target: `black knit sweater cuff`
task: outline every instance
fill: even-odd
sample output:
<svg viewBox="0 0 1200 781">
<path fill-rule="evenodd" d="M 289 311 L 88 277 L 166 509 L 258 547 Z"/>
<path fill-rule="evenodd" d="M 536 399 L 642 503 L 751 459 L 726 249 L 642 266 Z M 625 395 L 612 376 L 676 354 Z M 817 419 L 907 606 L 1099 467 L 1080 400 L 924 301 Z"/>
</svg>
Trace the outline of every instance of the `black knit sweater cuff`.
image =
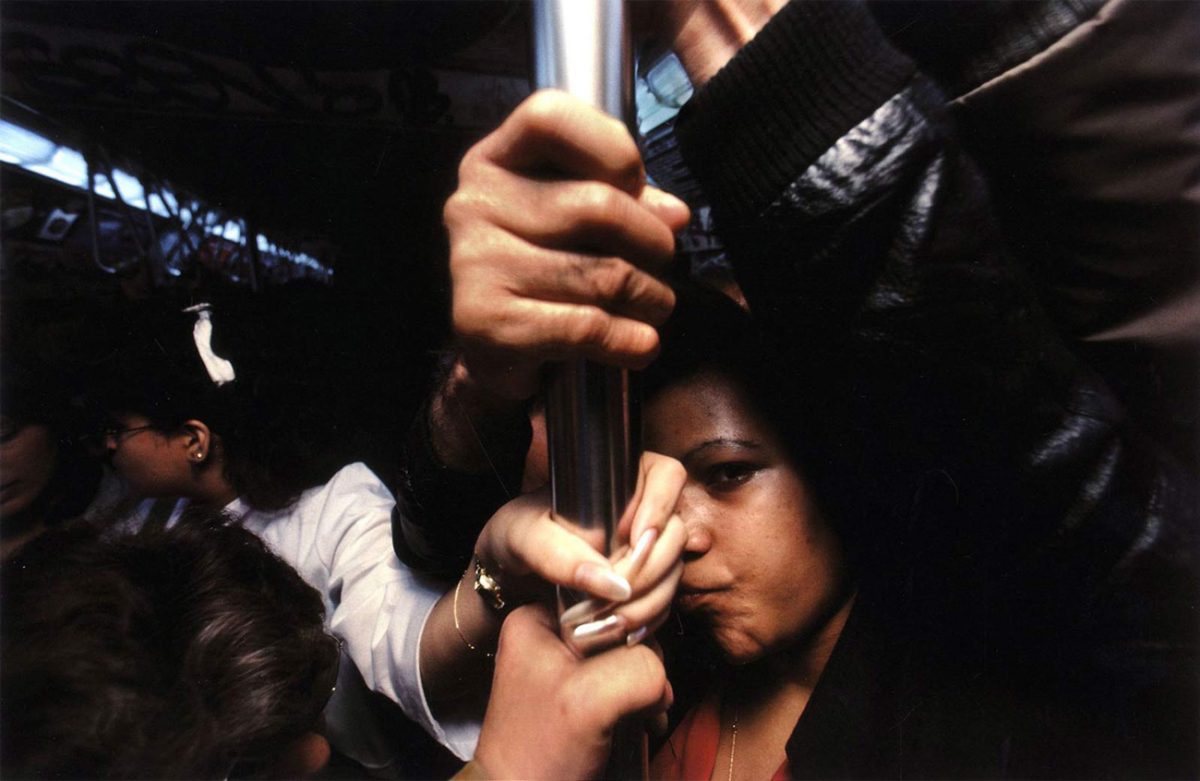
<svg viewBox="0 0 1200 781">
<path fill-rule="evenodd" d="M 681 114 L 678 130 L 685 159 L 708 193 L 721 193 L 720 216 L 740 222 L 767 207 L 791 181 L 833 145 L 835 141 L 866 118 L 907 83 L 914 73 L 914 63 L 890 45 L 863 4 L 830 0 L 792 0 L 718 73 L 697 92 Z"/>
</svg>

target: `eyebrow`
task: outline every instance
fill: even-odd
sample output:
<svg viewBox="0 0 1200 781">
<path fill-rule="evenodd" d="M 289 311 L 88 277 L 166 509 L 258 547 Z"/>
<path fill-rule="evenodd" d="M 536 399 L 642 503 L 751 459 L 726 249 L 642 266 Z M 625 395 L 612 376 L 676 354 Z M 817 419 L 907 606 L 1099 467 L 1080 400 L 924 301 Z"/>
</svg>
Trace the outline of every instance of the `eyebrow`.
<svg viewBox="0 0 1200 781">
<path fill-rule="evenodd" d="M 754 450 L 760 449 L 761 445 L 755 441 L 735 438 L 722 437 L 707 440 L 690 449 L 681 456 L 680 460 L 686 467 L 707 450 L 718 447 L 731 446 Z"/>
</svg>

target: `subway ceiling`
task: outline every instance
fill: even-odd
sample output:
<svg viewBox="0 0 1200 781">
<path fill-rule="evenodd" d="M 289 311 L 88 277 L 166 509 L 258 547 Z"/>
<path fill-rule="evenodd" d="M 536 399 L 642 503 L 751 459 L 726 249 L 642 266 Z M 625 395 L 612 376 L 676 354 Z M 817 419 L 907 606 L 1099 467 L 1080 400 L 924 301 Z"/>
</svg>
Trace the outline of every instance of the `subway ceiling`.
<svg viewBox="0 0 1200 781">
<path fill-rule="evenodd" d="M 494 125 L 528 93 L 528 10 L 524 2 L 500 2 L 27 2 L 10 0 L 0 3 L 3 115 L 78 148 L 103 147 L 110 156 L 219 204 L 269 230 L 318 236 L 352 247 L 366 235 L 370 242 L 411 215 L 428 222 L 452 184 L 457 160 L 468 145 Z"/>
</svg>

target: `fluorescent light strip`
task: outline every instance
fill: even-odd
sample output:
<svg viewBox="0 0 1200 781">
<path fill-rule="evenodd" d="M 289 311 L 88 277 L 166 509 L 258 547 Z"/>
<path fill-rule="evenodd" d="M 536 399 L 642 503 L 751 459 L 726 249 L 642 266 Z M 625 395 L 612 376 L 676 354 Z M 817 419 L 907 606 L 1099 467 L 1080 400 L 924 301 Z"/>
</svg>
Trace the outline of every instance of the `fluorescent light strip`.
<svg viewBox="0 0 1200 781">
<path fill-rule="evenodd" d="M 56 143 L 34 132 L 0 118 L 0 161 L 15 165 L 39 175 L 82 189 L 87 189 L 87 162 L 79 151 Z M 181 208 L 175 195 L 168 190 L 161 190 L 148 196 L 138 178 L 119 168 L 114 168 L 112 177 L 125 203 L 140 210 L 148 210 L 161 217 L 167 217 L 177 209 L 186 229 L 191 226 L 193 212 L 185 207 Z M 327 280 L 333 272 L 307 253 L 297 253 L 278 247 L 261 233 L 257 238 L 260 251 L 269 252 L 277 257 L 319 273 Z M 230 219 L 224 223 L 215 220 L 203 226 L 204 233 L 240 243 L 244 233 L 240 221 Z M 94 177 L 94 193 L 104 198 L 115 201 L 113 184 L 105 174 L 96 173 Z"/>
</svg>

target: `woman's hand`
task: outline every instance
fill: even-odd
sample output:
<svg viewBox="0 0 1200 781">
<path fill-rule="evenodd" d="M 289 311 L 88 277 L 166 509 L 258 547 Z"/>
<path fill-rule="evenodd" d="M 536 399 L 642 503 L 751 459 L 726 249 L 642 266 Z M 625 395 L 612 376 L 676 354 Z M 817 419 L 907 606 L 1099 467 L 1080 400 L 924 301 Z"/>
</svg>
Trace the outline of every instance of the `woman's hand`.
<svg viewBox="0 0 1200 781">
<path fill-rule="evenodd" d="M 657 627 L 666 618 L 682 569 L 681 556 L 686 535 L 682 521 L 674 511 L 687 474 L 679 462 L 657 453 L 642 454 L 636 491 L 618 527 L 618 538 L 625 542 L 607 559 L 583 538 L 552 519 L 548 492 L 542 491 L 515 499 L 495 514 L 482 531 L 476 545 L 476 556 L 500 582 L 503 589 L 522 601 L 549 593 L 549 585 L 563 586 L 592 595 L 602 605 L 614 604 L 609 614 L 616 617 L 602 629 L 608 635 L 628 634 L 639 637 Z"/>
<path fill-rule="evenodd" d="M 613 728 L 619 719 L 640 713 L 648 716 L 664 712 L 671 702 L 672 694 L 662 663 L 654 651 L 641 646 L 617 648 L 587 659 L 578 659 L 558 637 L 554 618 L 543 605 L 520 608 L 506 619 L 500 639 L 494 681 L 475 757 L 487 777 L 534 779 L 594 778 L 602 771 L 609 752 Z"/>
<path fill-rule="evenodd" d="M 493 516 L 477 539 L 476 555 L 488 573 L 497 579 L 507 604 L 541 600 L 551 603 L 555 584 L 590 594 L 597 602 L 590 607 L 607 612 L 590 627 L 589 645 L 612 644 L 627 640 L 634 645 L 666 619 L 682 570 L 681 557 L 686 536 L 683 523 L 674 510 L 685 481 L 685 469 L 674 459 L 648 452 L 641 458 L 637 488 L 618 530 L 623 543 L 610 560 L 551 517 L 549 492 L 530 494 L 511 501 Z M 481 710 L 491 671 L 486 659 L 495 647 L 503 615 L 473 591 L 475 572 L 470 566 L 458 583 L 437 604 L 427 620 L 421 637 L 420 664 L 422 681 L 428 703 L 439 718 L 454 713 L 460 715 Z"/>
</svg>

